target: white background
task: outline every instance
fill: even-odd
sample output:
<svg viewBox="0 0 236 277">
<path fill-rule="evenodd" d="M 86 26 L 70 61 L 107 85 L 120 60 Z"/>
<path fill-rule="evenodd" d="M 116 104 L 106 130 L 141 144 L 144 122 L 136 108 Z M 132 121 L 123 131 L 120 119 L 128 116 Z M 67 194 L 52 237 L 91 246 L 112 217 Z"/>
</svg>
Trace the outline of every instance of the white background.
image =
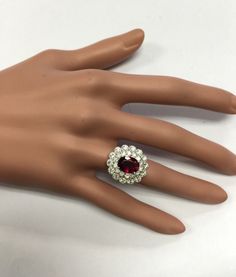
<svg viewBox="0 0 236 277">
<path fill-rule="evenodd" d="M 185 234 L 171 236 L 159 234 L 111 215 L 85 202 L 81 202 L 61 197 L 1 187 L 0 192 L 0 277 L 66 277 L 73 276 L 90 277 L 94 276 L 105 277 L 198 277 L 236 277 L 236 178 L 219 174 L 177 155 L 146 147 L 145 151 L 149 157 L 180 171 L 220 184 L 227 192 L 229 196 L 227 201 L 219 205 L 202 204 L 146 189 L 140 186 L 124 187 L 126 191 L 139 199 L 162 209 L 180 218 L 186 226 Z M 236 1 L 224 0 L 181 0 L 177 1 L 155 0 L 149 1 L 113 0 L 87 1 L 65 0 L 10 0 L 0 0 L 0 65 L 1 69 L 14 64 L 46 48 L 60 48 L 69 49 L 78 48 L 101 39 L 131 30 L 138 27 L 145 31 L 145 40 L 142 47 L 134 57 L 112 70 L 131 73 L 172 75 L 207 84 L 221 87 L 234 92 L 236 88 Z M 123 110 L 167 120 L 221 144 L 236 152 L 236 117 L 193 108 L 131 103 L 125 106 Z M 99 178 L 112 182 L 106 173 L 98 172 Z"/>
</svg>

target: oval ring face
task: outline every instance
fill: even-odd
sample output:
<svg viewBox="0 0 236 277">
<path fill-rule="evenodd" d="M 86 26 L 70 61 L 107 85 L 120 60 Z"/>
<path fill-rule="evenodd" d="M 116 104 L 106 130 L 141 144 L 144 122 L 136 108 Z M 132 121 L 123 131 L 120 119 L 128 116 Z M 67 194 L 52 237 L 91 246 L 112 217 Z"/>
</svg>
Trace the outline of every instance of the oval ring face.
<svg viewBox="0 0 236 277">
<path fill-rule="evenodd" d="M 139 149 L 132 145 L 129 146 L 124 144 L 120 147 L 118 146 L 114 148 L 114 150 L 109 153 L 109 157 L 107 160 L 108 171 L 112 178 L 117 181 L 124 184 L 126 183 L 128 184 L 139 183 L 143 176 L 147 175 L 147 169 L 149 166 L 147 162 L 147 158 L 141 149 Z"/>
</svg>

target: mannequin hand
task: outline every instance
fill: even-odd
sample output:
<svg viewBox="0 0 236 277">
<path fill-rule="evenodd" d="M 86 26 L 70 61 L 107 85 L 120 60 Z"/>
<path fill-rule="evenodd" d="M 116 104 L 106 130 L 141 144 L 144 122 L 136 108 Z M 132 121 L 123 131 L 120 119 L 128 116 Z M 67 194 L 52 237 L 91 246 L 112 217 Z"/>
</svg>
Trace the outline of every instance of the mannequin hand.
<svg viewBox="0 0 236 277">
<path fill-rule="evenodd" d="M 138 200 L 119 189 L 104 182 L 96 177 L 96 170 L 107 170 L 106 161 L 110 152 L 117 144 L 118 139 L 125 139 L 153 146 L 198 160 L 211 166 L 223 173 L 232 175 L 236 173 L 236 156 L 224 147 L 194 134 L 182 128 L 164 121 L 145 117 L 121 111 L 123 105 L 130 102 L 137 102 L 193 106 L 230 114 L 236 113 L 236 97 L 227 91 L 172 77 L 151 75 L 147 76 L 126 74 L 103 70 L 124 60 L 137 50 L 143 41 L 144 33 L 140 28 L 127 33 L 100 41 L 89 46 L 76 50 L 46 50 L 22 62 L 0 72 L 0 181 L 19 185 L 34 186 L 60 193 L 81 197 L 112 213 L 161 233 L 174 234 L 183 232 L 186 228 L 177 218 Z M 227 194 L 218 185 L 180 173 L 148 159 L 149 167 L 146 175 L 140 183 L 178 196 L 206 203 L 220 203 L 227 199 Z"/>
</svg>

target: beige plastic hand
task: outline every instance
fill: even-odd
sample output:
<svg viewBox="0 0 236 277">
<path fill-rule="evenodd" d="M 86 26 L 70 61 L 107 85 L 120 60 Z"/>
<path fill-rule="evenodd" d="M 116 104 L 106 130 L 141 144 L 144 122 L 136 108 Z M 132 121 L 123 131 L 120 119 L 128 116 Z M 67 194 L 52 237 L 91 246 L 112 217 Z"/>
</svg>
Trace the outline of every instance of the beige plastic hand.
<svg viewBox="0 0 236 277">
<path fill-rule="evenodd" d="M 173 234 L 184 232 L 185 227 L 177 218 L 134 198 L 126 193 L 119 189 L 97 178 L 95 174 L 98 169 L 107 170 L 106 161 L 110 152 L 117 144 L 118 139 L 126 139 L 156 147 L 201 161 L 226 174 L 236 174 L 236 156 L 226 148 L 192 133 L 182 128 L 164 121 L 145 117 L 121 111 L 123 105 L 130 102 L 139 102 L 193 106 L 226 113 L 236 114 L 236 97 L 231 93 L 221 89 L 199 84 L 169 76 L 141 75 L 126 74 L 104 70 L 126 59 L 138 49 L 144 38 L 144 32 L 140 29 L 135 29 L 127 33 L 105 39 L 77 50 L 63 50 L 49 49 L 0 72 L 0 181 L 25 186 L 35 186 L 52 191 L 83 198 L 112 213 L 129 220 L 138 223 L 158 232 Z M 143 177 L 141 184 L 159 189 L 178 196 L 206 203 L 221 203 L 228 197 L 225 191 L 215 184 L 180 173 L 148 159 L 149 166 L 147 175 Z"/>
</svg>

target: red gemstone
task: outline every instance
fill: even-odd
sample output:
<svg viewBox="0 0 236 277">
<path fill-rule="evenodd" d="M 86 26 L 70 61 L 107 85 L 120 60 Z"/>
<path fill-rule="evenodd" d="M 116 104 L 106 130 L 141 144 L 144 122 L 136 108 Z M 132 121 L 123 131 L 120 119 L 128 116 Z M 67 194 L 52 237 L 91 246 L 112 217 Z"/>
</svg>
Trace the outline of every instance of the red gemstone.
<svg viewBox="0 0 236 277">
<path fill-rule="evenodd" d="M 118 165 L 121 170 L 126 173 L 133 173 L 137 171 L 138 171 L 139 167 L 139 163 L 135 158 L 126 156 L 125 157 L 121 157 L 118 162 Z"/>
</svg>

